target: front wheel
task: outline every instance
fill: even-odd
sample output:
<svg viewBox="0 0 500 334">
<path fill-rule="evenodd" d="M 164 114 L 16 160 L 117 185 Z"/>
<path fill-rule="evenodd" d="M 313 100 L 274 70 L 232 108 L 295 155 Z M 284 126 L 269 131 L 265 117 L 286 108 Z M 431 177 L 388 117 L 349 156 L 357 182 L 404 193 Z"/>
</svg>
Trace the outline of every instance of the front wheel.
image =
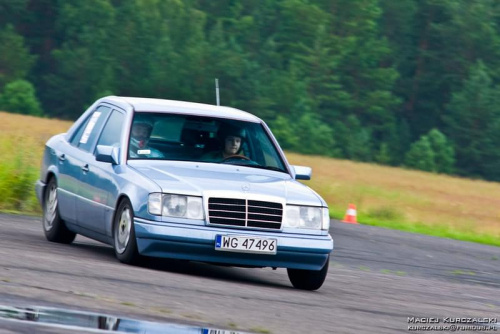
<svg viewBox="0 0 500 334">
<path fill-rule="evenodd" d="M 76 238 L 76 234 L 72 232 L 66 227 L 65 223 L 61 218 L 59 214 L 59 205 L 57 193 L 57 184 L 56 180 L 53 176 L 49 182 L 44 193 L 43 208 L 43 228 L 46 239 L 52 242 L 70 244 Z"/>
<path fill-rule="evenodd" d="M 298 289 L 307 290 L 316 290 L 320 288 L 323 284 L 326 278 L 328 272 L 329 262 L 329 256 L 323 268 L 318 271 L 311 270 L 291 269 L 287 269 L 288 275 L 291 282 L 294 287 Z"/>
<path fill-rule="evenodd" d="M 140 256 L 138 253 L 133 220 L 134 216 L 132 207 L 130 201 L 127 199 L 123 199 L 120 203 L 116 212 L 113 225 L 113 235 L 114 241 L 113 243 L 116 257 L 123 263 L 130 264 L 136 264 L 140 261 Z"/>
</svg>

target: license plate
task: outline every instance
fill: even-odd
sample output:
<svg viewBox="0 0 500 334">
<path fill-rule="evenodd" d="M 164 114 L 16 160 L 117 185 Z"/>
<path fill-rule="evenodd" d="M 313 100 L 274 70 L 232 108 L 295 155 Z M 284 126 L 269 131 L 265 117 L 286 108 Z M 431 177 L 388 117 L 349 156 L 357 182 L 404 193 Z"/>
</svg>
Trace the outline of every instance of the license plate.
<svg viewBox="0 0 500 334">
<path fill-rule="evenodd" d="M 203 329 L 203 334 L 230 334 L 243 333 L 241 332 L 237 332 L 233 330 L 229 330 L 211 329 Z"/>
<path fill-rule="evenodd" d="M 255 237 L 238 236 L 228 235 L 216 235 L 215 249 L 222 251 L 228 251 L 250 253 L 272 254 L 276 254 L 277 250 L 277 240 L 275 239 Z"/>
<path fill-rule="evenodd" d="M 233 330 L 229 330 L 211 329 L 203 329 L 203 334 L 231 334 L 240 333 L 242 332 L 237 332 Z"/>
</svg>

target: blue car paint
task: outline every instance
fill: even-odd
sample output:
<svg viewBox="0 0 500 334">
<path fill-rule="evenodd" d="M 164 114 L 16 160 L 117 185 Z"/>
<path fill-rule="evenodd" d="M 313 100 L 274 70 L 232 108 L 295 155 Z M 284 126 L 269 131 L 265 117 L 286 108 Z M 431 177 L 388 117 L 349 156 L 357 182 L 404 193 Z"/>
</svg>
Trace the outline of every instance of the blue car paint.
<svg viewBox="0 0 500 334">
<path fill-rule="evenodd" d="M 134 222 L 139 251 L 143 255 L 229 264 L 262 267 L 281 267 L 298 269 L 319 270 L 323 267 L 333 247 L 333 240 L 329 235 L 304 237 L 286 233 L 279 234 L 259 231 L 248 231 L 200 226 L 192 226 L 176 223 L 154 223 L 142 219 L 136 218 Z M 278 238 L 277 255 L 269 255 L 245 253 L 227 252 L 215 250 L 215 240 L 217 234 L 256 237 Z"/>
<path fill-rule="evenodd" d="M 149 193 L 177 193 L 206 197 L 206 191 L 233 192 L 256 198 L 263 194 L 283 199 L 286 204 L 326 207 L 326 202 L 314 191 L 294 179 L 294 170 L 288 164 L 284 155 L 273 136 L 269 134 L 286 166 L 288 173 L 224 164 L 173 161 L 137 160 L 127 160 L 126 148 L 134 110 L 134 100 L 111 97 L 98 101 L 88 109 L 67 133 L 55 136 L 47 142 L 43 159 L 40 178 L 35 187 L 38 199 L 43 204 L 44 189 L 50 177 L 55 177 L 58 184 L 59 212 L 70 230 L 113 245 L 112 226 L 116 208 L 122 198 L 128 198 L 131 202 L 135 217 L 134 223 L 139 253 L 144 255 L 258 267 L 279 267 L 314 270 L 321 270 L 333 248 L 333 240 L 327 231 L 283 228 L 278 231 L 243 229 L 228 227 L 211 226 L 205 221 L 191 221 L 151 215 L 146 207 Z M 125 129 L 121 135 L 120 147 L 117 165 L 96 160 L 94 151 L 98 139 L 94 139 L 93 149 L 86 153 L 68 142 L 97 106 L 104 104 L 122 112 L 126 115 Z M 278 239 L 277 255 L 273 255 L 227 252 L 215 250 L 215 234 L 231 234 L 274 238 Z M 254 116 L 226 107 L 220 115 L 253 122 L 263 122 Z M 213 115 L 204 104 L 200 110 L 187 108 L 179 103 L 177 112 L 191 112 L 201 115 Z M 164 111 L 153 102 L 147 107 L 149 111 Z"/>
</svg>

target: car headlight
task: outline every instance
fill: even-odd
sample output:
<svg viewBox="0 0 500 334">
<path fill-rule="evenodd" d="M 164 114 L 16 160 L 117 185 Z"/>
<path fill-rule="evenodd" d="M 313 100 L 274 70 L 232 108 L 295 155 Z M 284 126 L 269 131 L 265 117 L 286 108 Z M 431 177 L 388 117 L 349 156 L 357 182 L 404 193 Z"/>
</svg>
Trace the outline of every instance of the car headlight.
<svg viewBox="0 0 500 334">
<path fill-rule="evenodd" d="M 283 225 L 285 227 L 298 228 L 322 230 L 328 230 L 330 222 L 328 208 L 304 206 L 287 205 L 286 210 L 286 214 Z"/>
<path fill-rule="evenodd" d="M 202 199 L 201 197 L 188 196 L 184 195 L 153 193 L 149 195 L 148 206 L 148 210 L 150 214 L 181 218 L 196 219 L 204 220 L 204 215 Z"/>
</svg>

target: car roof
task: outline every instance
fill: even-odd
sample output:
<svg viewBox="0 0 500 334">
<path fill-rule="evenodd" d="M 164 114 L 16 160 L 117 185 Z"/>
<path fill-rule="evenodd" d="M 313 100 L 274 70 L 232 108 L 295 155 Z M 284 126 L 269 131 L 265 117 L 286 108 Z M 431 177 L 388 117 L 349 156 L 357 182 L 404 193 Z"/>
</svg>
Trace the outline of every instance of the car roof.
<svg viewBox="0 0 500 334">
<path fill-rule="evenodd" d="M 126 103 L 132 106 L 133 109 L 138 112 L 153 112 L 157 113 L 166 112 L 171 112 L 183 114 L 193 114 L 203 116 L 207 116 L 223 118 L 228 118 L 256 122 L 260 122 L 261 119 L 247 112 L 230 107 L 220 106 L 198 103 L 163 99 L 131 97 L 113 96 L 105 97 L 105 100 L 122 103 Z"/>
</svg>

